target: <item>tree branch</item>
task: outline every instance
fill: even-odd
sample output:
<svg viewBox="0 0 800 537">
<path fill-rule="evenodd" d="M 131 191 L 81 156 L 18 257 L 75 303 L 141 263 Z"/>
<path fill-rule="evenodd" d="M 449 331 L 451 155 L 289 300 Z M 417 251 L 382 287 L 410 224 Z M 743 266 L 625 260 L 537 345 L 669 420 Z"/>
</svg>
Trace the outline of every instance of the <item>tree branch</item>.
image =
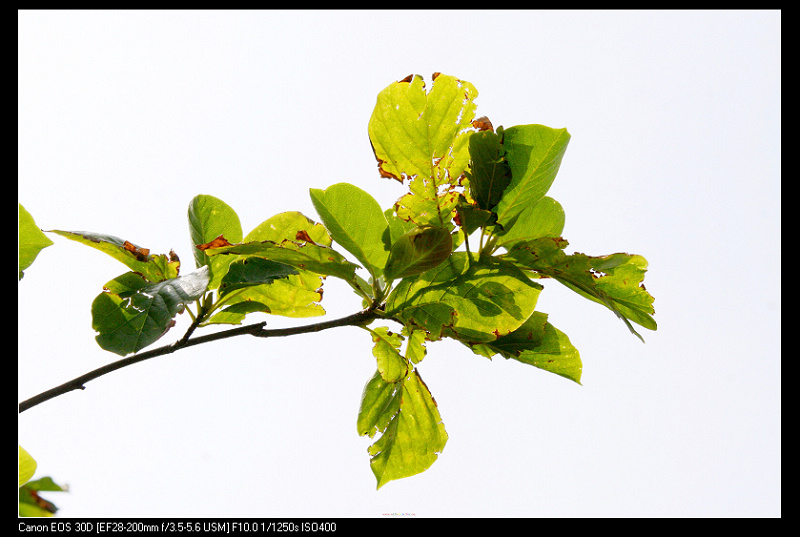
<svg viewBox="0 0 800 537">
<path fill-rule="evenodd" d="M 193 323 L 181 339 L 171 344 L 144 352 L 113 362 L 39 394 L 19 403 L 19 413 L 51 399 L 74 390 L 85 389 L 84 384 L 99 377 L 119 369 L 159 356 L 170 354 L 181 349 L 201 344 L 243 335 L 250 335 L 263 338 L 276 337 L 282 337 L 307 333 L 311 333 L 342 326 L 361 326 L 381 316 L 372 309 L 369 309 L 341 318 L 303 326 L 277 329 L 265 329 L 266 321 L 193 338 L 190 337 L 201 320 L 201 316 Z"/>
</svg>

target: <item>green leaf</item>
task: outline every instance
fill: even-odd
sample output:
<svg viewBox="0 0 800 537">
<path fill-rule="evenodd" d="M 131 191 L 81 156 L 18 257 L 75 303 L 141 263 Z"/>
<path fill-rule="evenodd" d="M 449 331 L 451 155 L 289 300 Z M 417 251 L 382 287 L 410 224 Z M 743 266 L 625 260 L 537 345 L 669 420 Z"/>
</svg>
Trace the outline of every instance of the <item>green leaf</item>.
<svg viewBox="0 0 800 537">
<path fill-rule="evenodd" d="M 258 312 L 296 318 L 304 318 L 324 315 L 325 311 L 319 303 L 322 299 L 322 284 L 318 275 L 306 271 L 302 271 L 284 278 L 275 280 L 272 283 L 243 288 L 226 295 L 224 300 L 225 308 L 203 324 L 223 323 L 230 324 L 240 324 L 246 314 Z"/>
<path fill-rule="evenodd" d="M 435 461 L 443 450 L 448 438 L 435 401 L 416 370 L 412 370 L 404 380 L 394 383 L 386 382 L 377 371 L 365 388 L 358 420 L 359 434 L 373 436 L 378 432 L 384 433 L 368 450 L 371 468 L 377 480 L 377 489 L 390 481 L 415 475 L 428 469 Z"/>
<path fill-rule="evenodd" d="M 368 436 L 372 438 L 376 434 L 384 431 L 398 411 L 400 407 L 401 398 L 402 382 L 386 382 L 379 371 L 377 371 L 364 388 L 357 421 L 357 428 L 359 436 Z"/>
<path fill-rule="evenodd" d="M 480 209 L 474 205 L 470 205 L 463 196 L 460 196 L 460 202 L 456 209 L 457 213 L 456 223 L 461 226 L 464 233 L 468 236 L 478 229 L 491 223 L 496 216 L 491 211 Z"/>
<path fill-rule="evenodd" d="M 642 339 L 629 322 L 630 320 L 650 330 L 656 330 L 657 326 L 652 316 L 654 312 L 653 303 L 654 299 L 647 291 L 642 283 L 647 269 L 647 260 L 642 256 L 620 253 L 597 257 L 592 257 L 579 253 L 567 255 L 562 251 L 569 243 L 563 239 L 542 238 L 537 240 L 516 244 L 503 258 L 513 262 L 524 268 L 534 270 L 541 275 L 551 277 L 585 297 L 609 308 L 625 323 L 633 334 Z"/>
<path fill-rule="evenodd" d="M 56 484 L 50 477 L 43 477 L 37 480 L 28 482 L 19 488 L 19 517 L 52 517 L 58 510 L 54 504 L 40 496 L 39 492 L 58 491 L 68 491 L 67 487 Z"/>
<path fill-rule="evenodd" d="M 477 91 L 472 84 L 450 76 L 438 74 L 429 93 L 425 93 L 425 85 L 421 77 L 416 75 L 390 85 L 380 93 L 368 126 L 369 135 L 381 175 L 399 180 L 409 179 L 410 193 L 397 202 L 397 215 L 416 224 L 444 227 L 452 218 L 458 194 L 452 190 L 468 165 L 469 155 L 467 141 L 472 132 L 470 128 L 475 109 L 474 100 L 477 96 Z"/>
<path fill-rule="evenodd" d="M 417 228 L 403 235 L 393 243 L 384 272 L 387 280 L 409 277 L 427 271 L 445 261 L 449 256 L 453 246 L 452 237 L 447 229 L 435 227 L 427 227 L 423 228 Z"/>
<path fill-rule="evenodd" d="M 511 170 L 504 156 L 501 136 L 489 130 L 472 134 L 469 139 L 470 163 L 470 168 L 467 174 L 471 196 L 476 201 L 479 208 L 488 211 L 494 209 L 511 181 Z"/>
<path fill-rule="evenodd" d="M 322 224 L 317 224 L 298 212 L 286 212 L 274 216 L 262 223 L 246 236 L 243 243 L 231 244 L 224 240 L 216 240 L 198 247 L 211 256 L 236 254 L 246 256 L 255 256 L 285 264 L 300 269 L 324 275 L 332 275 L 348 280 L 353 280 L 357 265 L 349 262 L 340 254 L 329 247 L 332 240 Z"/>
<path fill-rule="evenodd" d="M 221 236 L 231 243 L 239 243 L 242 239 L 242 230 L 239 217 L 231 207 L 218 198 L 208 195 L 199 195 L 194 197 L 190 203 L 187 214 L 192 244 L 194 246 L 208 243 Z M 208 289 L 215 289 L 219 287 L 221 280 L 227 271 L 228 267 L 236 258 L 232 256 L 217 257 L 211 260 L 205 252 L 197 248 L 193 248 L 193 253 L 197 267 L 209 266 L 211 270 L 211 281 Z"/>
<path fill-rule="evenodd" d="M 150 250 L 139 246 L 131 242 L 114 236 L 90 232 L 53 230 L 52 232 L 66 238 L 94 248 L 103 252 L 124 264 L 133 271 L 139 273 L 150 282 L 158 282 L 174 278 L 178 275 L 180 264 L 178 257 L 171 251 L 169 255 L 150 255 Z"/>
<path fill-rule="evenodd" d="M 374 343 L 373 354 L 376 358 L 381 378 L 387 382 L 396 382 L 404 378 L 408 372 L 408 361 L 401 355 L 399 351 L 403 338 L 400 334 L 391 332 L 387 327 L 377 327 L 373 329 L 368 329 L 371 334 Z"/>
<path fill-rule="evenodd" d="M 354 278 L 356 266 L 348 261 L 340 254 L 331 248 L 311 243 L 302 244 L 287 240 L 277 243 L 268 240 L 257 242 L 250 242 L 207 249 L 206 252 L 211 256 L 230 254 L 259 257 L 288 265 L 300 269 L 324 275 L 332 275 L 349 281 Z"/>
<path fill-rule="evenodd" d="M 341 183 L 330 186 L 326 190 L 310 189 L 312 201 L 325 226 L 335 241 L 354 256 L 370 273 L 375 280 L 381 275 L 388 256 L 388 251 L 383 237 L 387 230 L 388 224 L 379 205 L 372 196 L 355 186 L 347 183 Z"/>
<path fill-rule="evenodd" d="M 257 312 L 292 317 L 308 317 L 324 315 L 325 311 L 319 304 L 322 298 L 323 278 L 317 273 L 305 270 L 298 264 L 284 263 L 266 258 L 252 256 L 246 258 L 250 261 L 259 260 L 262 264 L 270 263 L 279 273 L 285 270 L 289 276 L 256 285 L 224 292 L 224 308 L 203 324 L 223 323 L 228 324 L 240 324 L 247 314 Z M 316 223 L 301 213 L 292 211 L 274 215 L 257 226 L 244 238 L 245 244 L 249 242 L 269 241 L 280 247 L 291 249 L 318 249 L 326 253 L 330 252 L 331 237 L 322 224 Z M 277 252 L 276 257 L 294 256 L 295 261 L 303 258 L 296 253 Z M 237 255 L 216 256 L 240 259 L 230 267 L 238 272 L 237 264 L 243 262 Z M 219 246 L 227 242 L 219 240 L 210 243 Z M 290 268 L 280 269 L 279 265 Z M 341 266 L 332 270 L 342 270 Z M 269 265 L 255 265 L 265 267 Z"/>
<path fill-rule="evenodd" d="M 93 328 L 99 333 L 96 339 L 101 348 L 123 356 L 130 353 L 137 352 L 156 341 L 174 324 L 173 317 L 183 310 L 185 304 L 195 301 L 203 295 L 210 280 L 208 267 L 203 267 L 190 274 L 156 283 L 149 283 L 139 274 L 131 272 L 122 275 L 104 285 L 104 291 L 94 301 L 92 305 Z"/>
<path fill-rule="evenodd" d="M 224 296 L 236 290 L 263 284 L 272 284 L 276 279 L 281 279 L 293 274 L 298 274 L 298 270 L 288 265 L 259 258 L 245 258 L 232 263 L 222 280 L 219 290 L 220 296 Z"/>
<path fill-rule="evenodd" d="M 447 336 L 474 343 L 491 341 L 516 329 L 526 321 L 534 309 L 542 286 L 533 282 L 517 268 L 510 264 L 491 259 L 468 262 L 467 253 L 457 252 L 450 256 L 448 261 L 416 277 L 403 279 L 387 299 L 386 315 L 398 319 L 406 325 L 415 325 L 428 331 L 432 340 Z"/>
<path fill-rule="evenodd" d="M 426 349 L 425 344 L 427 337 L 426 330 L 414 330 L 413 327 L 403 327 L 403 334 L 408 337 L 408 341 L 406 351 L 406 358 L 415 365 L 422 361 L 426 355 Z"/>
<path fill-rule="evenodd" d="M 18 213 L 19 223 L 19 256 L 18 261 L 19 279 L 21 280 L 24 275 L 23 271 L 30 267 L 38 255 L 41 250 L 53 244 L 53 242 L 37 227 L 31 214 L 19 203 Z"/>
<path fill-rule="evenodd" d="M 524 242 L 544 237 L 560 237 L 564 227 L 565 219 L 565 214 L 560 204 L 555 200 L 549 197 L 544 197 L 533 205 L 526 207 L 510 224 L 506 224 L 506 230 L 495 230 L 499 237 L 496 244 L 508 248 L 515 243 Z"/>
<path fill-rule="evenodd" d="M 507 128 L 503 134 L 503 145 L 507 162 L 511 170 L 512 179 L 496 208 L 499 223 L 506 227 L 525 209 L 537 203 L 546 194 L 555 178 L 568 144 L 570 136 L 566 129 L 554 129 L 541 125 L 524 125 Z"/>
<path fill-rule="evenodd" d="M 578 350 L 571 343 L 566 335 L 547 322 L 548 317 L 545 313 L 534 312 L 525 323 L 516 330 L 493 341 L 482 345 L 490 350 L 489 355 L 497 353 L 508 359 L 513 359 L 562 376 L 580 384 L 582 369 L 582 364 Z M 476 351 L 482 354 L 488 353 Z"/>
<path fill-rule="evenodd" d="M 20 487 L 31 479 L 35 473 L 37 467 L 37 463 L 29 453 L 20 445 L 18 445 L 18 450 L 19 454 L 18 458 L 19 484 Z"/>
<path fill-rule="evenodd" d="M 323 225 L 315 222 L 301 213 L 294 211 L 288 211 L 272 216 L 260 224 L 244 237 L 243 242 L 263 241 L 267 240 L 278 243 L 286 241 L 299 243 L 308 242 L 321 246 L 331 246 L 332 239 Z"/>
<path fill-rule="evenodd" d="M 234 302 L 230 306 L 226 307 L 201 324 L 202 327 L 211 324 L 228 324 L 239 325 L 243 321 L 247 314 L 260 312 L 267 313 L 272 313 L 270 307 L 260 302 L 253 298 L 244 298 L 238 294 Z"/>
</svg>

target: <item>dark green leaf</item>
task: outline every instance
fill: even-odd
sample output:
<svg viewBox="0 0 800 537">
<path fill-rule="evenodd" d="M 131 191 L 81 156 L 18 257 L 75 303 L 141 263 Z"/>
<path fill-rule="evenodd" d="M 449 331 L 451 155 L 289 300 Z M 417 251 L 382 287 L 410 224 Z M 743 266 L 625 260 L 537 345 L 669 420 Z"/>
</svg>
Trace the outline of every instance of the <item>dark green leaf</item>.
<svg viewBox="0 0 800 537">
<path fill-rule="evenodd" d="M 429 270 L 444 262 L 450 255 L 452 248 L 452 238 L 447 229 L 434 227 L 417 228 L 400 237 L 392 246 L 384 272 L 387 280 L 409 277 Z"/>
<path fill-rule="evenodd" d="M 239 260 L 231 264 L 220 285 L 220 296 L 224 296 L 233 291 L 247 287 L 271 283 L 277 279 L 285 278 L 293 274 L 298 274 L 298 270 L 288 265 L 259 258 L 253 257 Z"/>
<path fill-rule="evenodd" d="M 147 282 L 141 275 L 131 272 L 122 275 L 107 283 L 104 287 L 105 291 L 96 298 L 92 305 L 93 328 L 99 333 L 96 339 L 101 348 L 123 356 L 141 350 L 159 339 L 173 324 L 173 317 L 184 309 L 185 304 L 195 301 L 203 295 L 210 280 L 208 267 L 203 267 L 190 274 L 156 283 Z"/>
<path fill-rule="evenodd" d="M 489 130 L 472 134 L 469 139 L 470 163 L 470 168 L 467 173 L 471 195 L 480 209 L 491 211 L 497 204 L 511 181 L 511 170 L 505 159 L 501 136 Z"/>
<path fill-rule="evenodd" d="M 264 241 L 260 242 L 249 242 L 205 250 L 211 256 L 230 254 L 259 257 L 292 266 L 296 268 L 324 275 L 330 275 L 349 280 L 354 277 L 356 266 L 345 259 L 342 255 L 328 247 L 310 243 L 302 244 L 291 241 L 284 241 L 279 244 L 271 241 Z"/>
</svg>

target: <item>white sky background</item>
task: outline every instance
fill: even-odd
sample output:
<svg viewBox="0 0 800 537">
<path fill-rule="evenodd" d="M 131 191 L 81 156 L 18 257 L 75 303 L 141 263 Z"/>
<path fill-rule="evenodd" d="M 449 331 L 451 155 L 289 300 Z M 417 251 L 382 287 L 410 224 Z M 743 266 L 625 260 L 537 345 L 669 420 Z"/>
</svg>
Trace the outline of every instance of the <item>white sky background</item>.
<svg viewBox="0 0 800 537">
<path fill-rule="evenodd" d="M 378 91 L 409 74 L 440 71 L 472 82 L 479 91 L 477 115 L 489 115 L 495 126 L 534 123 L 567 128 L 573 136 L 551 193 L 565 208 L 568 249 L 598 256 L 625 250 L 648 258 L 647 288 L 655 297 L 657 332 L 642 330 L 644 345 L 610 312 L 551 281 L 538 304 L 582 353 L 583 386 L 514 361 L 481 358 L 452 342 L 431 343 L 419 370 L 437 400 L 450 440 L 429 471 L 376 489 L 366 450 L 373 440 L 356 435 L 360 392 L 376 368 L 368 335 L 354 327 L 282 339 L 237 338 L 193 348 L 117 371 L 19 416 L 19 442 L 39 461 L 38 473 L 71 485 L 69 494 L 49 494 L 63 516 L 272 517 L 381 516 L 387 513 L 442 516 L 781 516 L 781 163 L 781 12 L 448 12 L 101 12 L 19 12 L 18 197 L 43 229 L 87 230 L 117 235 L 161 254 L 175 248 L 187 273 L 194 268 L 185 212 L 190 199 L 201 192 L 222 198 L 239 213 L 245 233 L 273 214 L 294 209 L 316 218 L 307 190 L 347 181 L 370 192 L 386 208 L 407 189 L 378 175 L 366 128 Z M 19 285 L 19 400 L 26 398 L 119 358 L 95 344 L 89 307 L 104 283 L 128 269 L 97 251 L 54 236 L 55 245 L 44 250 Z M 360 299 L 329 278 L 323 302 L 331 319 L 359 310 Z M 190 321 L 185 315 L 159 345 L 175 340 Z M 269 318 L 272 328 L 314 321 Z"/>
</svg>

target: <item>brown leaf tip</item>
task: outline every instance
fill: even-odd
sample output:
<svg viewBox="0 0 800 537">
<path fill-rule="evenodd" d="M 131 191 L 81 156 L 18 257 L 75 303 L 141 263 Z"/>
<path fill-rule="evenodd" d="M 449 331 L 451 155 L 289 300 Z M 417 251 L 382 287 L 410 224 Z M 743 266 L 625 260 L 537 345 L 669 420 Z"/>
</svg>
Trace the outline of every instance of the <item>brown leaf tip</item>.
<svg viewBox="0 0 800 537">
<path fill-rule="evenodd" d="M 311 238 L 307 232 L 306 230 L 299 230 L 296 234 L 295 240 L 299 242 L 300 241 L 302 241 L 316 245 L 316 244 Z"/>
<path fill-rule="evenodd" d="M 146 248 L 141 248 L 126 240 L 125 240 L 123 244 L 123 248 L 134 255 L 138 261 L 146 262 L 149 255 L 150 250 Z"/>
<path fill-rule="evenodd" d="M 196 248 L 202 251 L 209 249 L 227 247 L 233 245 L 225 239 L 222 234 L 213 240 L 207 243 L 199 245 L 196 245 Z"/>
<path fill-rule="evenodd" d="M 472 122 L 472 126 L 480 131 L 484 131 L 489 130 L 493 132 L 495 131 L 491 122 L 487 116 L 483 116 L 476 119 Z"/>
</svg>

